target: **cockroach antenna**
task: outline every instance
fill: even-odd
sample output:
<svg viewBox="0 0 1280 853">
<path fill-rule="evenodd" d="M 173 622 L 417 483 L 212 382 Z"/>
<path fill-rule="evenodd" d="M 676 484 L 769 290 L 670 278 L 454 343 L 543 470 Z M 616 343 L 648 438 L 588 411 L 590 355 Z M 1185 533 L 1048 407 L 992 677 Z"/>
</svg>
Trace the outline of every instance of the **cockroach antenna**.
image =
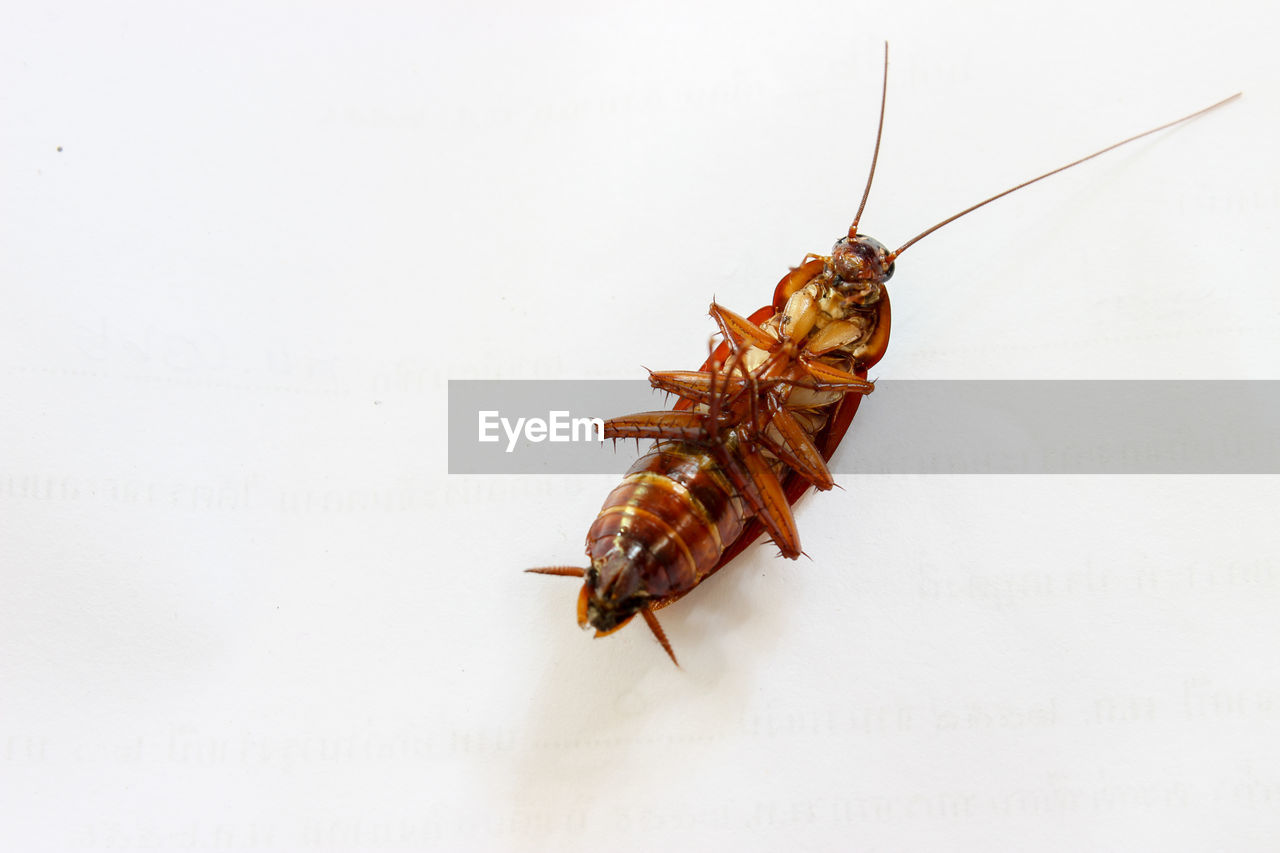
<svg viewBox="0 0 1280 853">
<path fill-rule="evenodd" d="M 887 95 L 887 78 L 889 62 L 889 44 L 887 40 L 884 45 L 884 60 L 882 78 L 882 93 L 876 137 L 872 160 L 863 194 L 858 208 L 852 223 L 849 228 L 848 234 L 851 239 L 856 237 L 858 225 L 868 200 L 877 164 L 884 124 Z"/>
<path fill-rule="evenodd" d="M 1090 154 L 1009 188 L 971 206 L 939 222 L 913 237 L 889 254 L 888 259 L 891 263 L 908 248 L 925 237 L 946 225 L 996 200 L 1051 176 L 1086 162 L 1122 146 L 1195 118 L 1225 105 L 1241 97 L 1243 93 L 1237 92 L 1229 97 L 1189 114 L 1132 136 L 1103 148 Z"/>
</svg>

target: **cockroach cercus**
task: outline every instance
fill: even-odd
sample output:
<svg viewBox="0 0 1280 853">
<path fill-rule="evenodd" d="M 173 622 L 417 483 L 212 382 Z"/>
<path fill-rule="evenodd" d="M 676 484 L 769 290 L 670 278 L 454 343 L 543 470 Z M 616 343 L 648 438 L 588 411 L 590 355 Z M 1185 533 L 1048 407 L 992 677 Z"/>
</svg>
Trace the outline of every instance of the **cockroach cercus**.
<svg viewBox="0 0 1280 853">
<path fill-rule="evenodd" d="M 808 255 L 776 285 L 772 303 L 745 317 L 713 303 L 709 311 L 724 338 L 698 371 L 650 372 L 651 385 L 679 396 L 673 409 L 614 418 L 605 422 L 605 438 L 653 439 L 653 448 L 638 460 L 608 497 L 586 536 L 589 567 L 552 566 L 526 571 L 583 578 L 577 609 L 579 626 L 593 628 L 597 637 L 610 634 L 640 615 L 674 663 L 677 659 L 653 612 L 687 595 L 766 531 L 784 556 L 795 559 L 802 551 L 790 506 L 811 486 L 824 491 L 834 485 L 827 463 L 850 425 L 863 395 L 874 390 L 866 372 L 885 355 L 890 329 L 890 303 L 885 283 L 893 276 L 896 258 L 925 236 L 994 200 L 1126 144 L 1208 112 L 1239 97 L 1240 93 L 1183 117 L 1138 134 L 993 195 L 929 227 L 893 250 L 857 230 L 872 185 L 882 132 L 887 92 L 888 46 L 886 42 L 880 113 L 874 152 L 862 199 L 848 232 L 836 242 L 829 255 Z"/>
</svg>

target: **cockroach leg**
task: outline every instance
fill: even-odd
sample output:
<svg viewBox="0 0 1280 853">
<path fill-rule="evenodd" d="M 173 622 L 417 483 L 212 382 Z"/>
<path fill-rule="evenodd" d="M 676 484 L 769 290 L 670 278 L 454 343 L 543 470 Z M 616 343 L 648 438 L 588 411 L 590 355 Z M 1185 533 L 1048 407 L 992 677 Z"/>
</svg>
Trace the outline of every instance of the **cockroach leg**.
<svg viewBox="0 0 1280 853">
<path fill-rule="evenodd" d="M 839 390 L 867 394 L 874 390 L 874 383 L 863 378 L 818 361 L 803 360 L 802 363 L 807 373 L 816 381 L 814 387 L 819 390 Z"/>
<path fill-rule="evenodd" d="M 830 323 L 813 335 L 806 343 L 805 350 L 808 355 L 819 356 L 848 345 L 862 336 L 865 332 L 863 325 L 845 320 L 838 320 Z"/>
<path fill-rule="evenodd" d="M 805 290 L 798 290 L 790 296 L 779 319 L 779 331 L 784 340 L 798 343 L 806 337 L 815 325 L 818 315 L 818 306 L 811 293 Z"/>
<path fill-rule="evenodd" d="M 712 362 L 708 366 L 708 395 L 706 415 L 708 423 L 714 425 L 720 416 L 720 408 L 722 392 L 717 389 L 717 380 L 721 374 L 721 365 L 717 362 Z M 738 356 L 736 348 L 728 357 L 730 366 Z M 718 437 L 718 432 L 713 425 L 709 437 Z M 728 375 L 728 371 L 724 371 L 724 375 Z"/>
<path fill-rule="evenodd" d="M 746 318 L 713 302 L 710 308 L 711 316 L 716 320 L 727 340 L 731 342 L 731 347 L 737 347 L 746 342 L 768 352 L 777 342 L 772 336 Z"/>
<path fill-rule="evenodd" d="M 664 371 L 658 372 L 650 371 L 651 386 L 659 390 L 675 394 L 696 403 L 709 403 L 712 395 L 711 381 L 714 374 L 710 371 Z M 729 378 L 727 383 L 731 392 L 736 394 L 744 385 L 738 378 Z"/>
<path fill-rule="evenodd" d="M 760 363 L 751 368 L 746 359 L 748 351 L 744 351 L 741 366 L 744 379 L 732 394 L 726 394 L 724 407 L 732 409 L 738 405 L 743 395 L 747 394 L 749 422 L 754 425 L 760 423 L 757 401 L 760 396 L 762 387 L 777 387 L 777 378 L 768 376 L 771 370 L 779 361 L 789 357 L 789 353 L 783 348 L 778 348 L 776 340 L 773 351 L 768 353 Z"/>
<path fill-rule="evenodd" d="M 834 480 L 828 486 L 821 471 L 815 469 L 811 470 L 803 468 L 805 460 L 794 453 L 784 444 L 763 433 L 756 435 L 755 441 L 785 464 L 793 468 L 811 484 L 824 491 L 834 486 Z"/>
<path fill-rule="evenodd" d="M 778 479 L 767 462 L 750 446 L 740 446 L 735 454 L 719 444 L 711 448 L 717 461 L 733 486 L 746 501 L 784 555 L 794 557 L 800 554 L 799 536 L 791 509 Z"/>
<path fill-rule="evenodd" d="M 775 427 L 781 440 L 776 448 L 771 448 L 775 453 L 818 489 L 823 491 L 831 489 L 835 482 L 822 455 L 806 431 L 772 394 L 767 401 L 770 411 L 770 424 Z"/>
<path fill-rule="evenodd" d="M 735 348 L 723 366 L 723 370 L 718 370 L 719 364 L 709 364 L 707 416 L 707 440 L 717 442 L 720 438 L 720 427 L 726 412 L 730 411 L 732 402 L 736 400 L 742 389 L 731 396 L 724 391 L 731 383 L 736 382 L 732 374 L 737 370 L 742 369 L 745 350 Z M 744 372 L 744 381 L 750 382 L 752 378 L 749 370 Z M 717 379 L 722 383 L 717 387 Z"/>
<path fill-rule="evenodd" d="M 708 416 L 702 412 L 665 410 L 634 414 L 606 420 L 604 424 L 604 438 L 627 438 L 699 442 L 708 438 Z"/>
<path fill-rule="evenodd" d="M 744 447 L 741 456 L 752 482 L 759 491 L 763 506 L 762 517 L 767 522 L 772 521 L 769 529 L 775 543 L 786 557 L 795 558 L 801 553 L 799 536 L 789 502 L 778 477 L 766 459 L 752 448 Z"/>
</svg>

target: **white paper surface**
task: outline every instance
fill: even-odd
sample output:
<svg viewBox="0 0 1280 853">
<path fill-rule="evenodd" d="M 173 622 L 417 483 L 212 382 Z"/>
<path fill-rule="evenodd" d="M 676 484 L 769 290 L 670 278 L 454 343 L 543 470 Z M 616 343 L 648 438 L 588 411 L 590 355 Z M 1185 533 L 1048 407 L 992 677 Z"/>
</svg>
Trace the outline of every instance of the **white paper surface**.
<svg viewBox="0 0 1280 853">
<path fill-rule="evenodd" d="M 684 667 L 676 670 L 640 626 L 594 642 L 574 627 L 574 582 L 519 574 L 527 566 L 582 563 L 582 537 L 614 478 L 449 478 L 443 404 L 447 378 L 626 378 L 647 367 L 695 367 L 705 352 L 710 298 L 745 312 L 765 303 L 786 267 L 831 246 L 855 210 L 874 136 L 882 39 L 894 49 L 883 156 L 862 228 L 892 245 L 1000 188 L 1243 89 L 1240 103 L 1006 199 L 912 247 L 893 280 L 894 336 L 880 378 L 1278 378 L 1280 296 L 1271 255 L 1277 223 L 1275 12 L 1267 4 L 895 4 L 803 7 L 391 4 L 368 10 L 301 4 L 55 6 L 12 13 L 2 39 L 0 406 L 0 847 L 13 850 L 210 849 L 1273 850 L 1280 835 L 1280 575 L 1275 532 L 1277 478 L 864 477 L 801 503 L 797 517 L 808 558 L 790 564 L 759 545 L 662 618 Z"/>
</svg>

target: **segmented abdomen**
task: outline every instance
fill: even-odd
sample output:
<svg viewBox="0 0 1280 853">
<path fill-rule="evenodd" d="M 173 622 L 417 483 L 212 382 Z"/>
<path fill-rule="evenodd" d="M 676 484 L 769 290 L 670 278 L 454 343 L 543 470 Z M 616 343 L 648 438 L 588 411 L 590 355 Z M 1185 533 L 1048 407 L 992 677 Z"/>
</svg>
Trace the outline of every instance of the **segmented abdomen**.
<svg viewBox="0 0 1280 853">
<path fill-rule="evenodd" d="M 587 552 L 595 566 L 607 562 L 612 551 L 625 553 L 632 567 L 640 576 L 642 588 L 657 601 L 685 594 L 714 569 L 724 549 L 741 535 L 750 517 L 749 508 L 728 482 L 708 451 L 693 444 L 675 442 L 662 444 L 633 463 L 622 483 L 611 492 L 587 534 Z"/>
</svg>

